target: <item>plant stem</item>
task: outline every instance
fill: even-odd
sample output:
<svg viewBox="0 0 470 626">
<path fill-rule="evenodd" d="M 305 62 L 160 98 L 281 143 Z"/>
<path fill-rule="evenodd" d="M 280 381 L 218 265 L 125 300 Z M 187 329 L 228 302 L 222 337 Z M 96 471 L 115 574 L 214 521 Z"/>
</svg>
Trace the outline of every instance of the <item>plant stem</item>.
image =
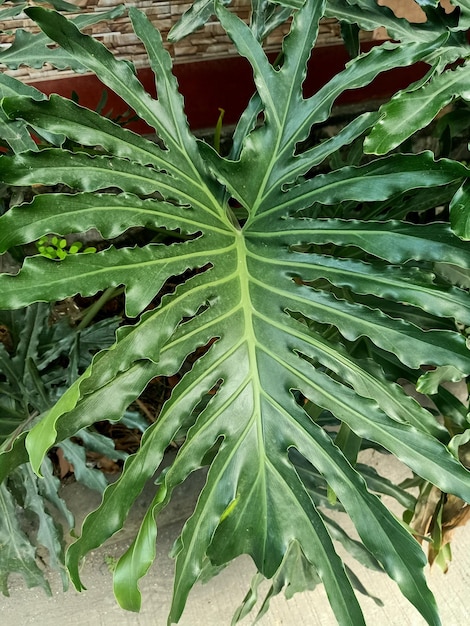
<svg viewBox="0 0 470 626">
<path fill-rule="evenodd" d="M 76 329 L 78 331 L 82 330 L 87 327 L 102 308 L 108 301 L 124 292 L 124 287 L 111 287 L 106 289 L 98 299 L 91 305 L 86 309 L 82 318 Z"/>
</svg>

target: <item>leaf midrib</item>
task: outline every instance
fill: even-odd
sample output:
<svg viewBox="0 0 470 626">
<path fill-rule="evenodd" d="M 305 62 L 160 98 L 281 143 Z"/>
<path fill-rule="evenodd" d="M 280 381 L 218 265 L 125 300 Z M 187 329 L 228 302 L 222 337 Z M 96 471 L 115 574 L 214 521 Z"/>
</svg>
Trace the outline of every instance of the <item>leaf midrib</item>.
<svg viewBox="0 0 470 626">
<path fill-rule="evenodd" d="M 317 339 L 316 335 L 312 333 L 308 334 L 301 331 L 302 326 L 299 322 L 299 330 L 277 323 L 273 318 L 268 318 L 258 310 L 256 315 L 262 322 L 275 328 L 280 332 L 288 335 L 312 346 L 312 348 L 324 353 L 332 360 L 337 361 L 343 368 L 356 371 L 356 375 L 364 378 L 369 381 L 373 387 L 379 386 L 382 393 L 389 398 L 392 406 L 396 405 L 397 401 L 393 396 L 391 392 L 386 386 L 382 385 L 380 380 L 376 378 L 366 370 L 362 369 L 359 364 L 356 363 L 340 351 L 331 347 L 321 340 Z M 365 396 L 357 392 L 353 386 L 354 392 L 375 402 L 380 406 L 376 399 L 371 395 Z M 407 423 L 391 416 L 389 417 L 400 424 L 407 424 Z M 434 433 L 427 431 L 431 436 Z M 278 359 L 278 363 L 283 363 Z M 415 426 L 410 421 L 410 425 Z M 413 399 L 409 398 L 410 402 Z"/>
<path fill-rule="evenodd" d="M 336 267 L 319 263 L 290 262 L 285 260 L 279 261 L 273 257 L 265 257 L 251 253 L 253 257 L 269 265 L 285 268 L 289 267 L 297 269 L 310 270 L 318 268 L 318 275 L 307 279 L 308 282 L 322 278 L 328 280 L 332 285 L 349 287 L 356 293 L 363 295 L 368 295 L 372 293 L 365 288 L 359 289 L 351 285 L 351 276 L 363 281 L 369 280 L 385 287 L 394 288 L 406 293 L 406 291 L 416 292 L 429 297 L 438 297 L 450 305 L 456 305 L 451 293 L 443 291 L 436 285 L 432 283 L 428 285 L 408 282 L 405 278 L 400 281 L 395 277 L 386 277 L 379 271 L 373 271 L 369 274 L 358 271 L 351 267 L 346 268 Z M 448 318 L 449 314 L 443 315 L 430 306 L 425 307 L 423 301 L 416 301 L 409 304 L 424 310 Z M 403 298 L 393 297 L 389 294 L 383 295 L 374 293 L 378 297 L 383 298 L 387 297 L 399 303 L 403 302 Z M 372 265 L 361 261 L 357 262 L 351 261 L 358 267 L 358 262 L 367 267 L 373 269 Z M 470 323 L 470 317 L 465 320 L 458 319 L 457 321 Z M 347 274 L 348 279 L 340 279 L 343 274 Z M 458 303 L 460 307 L 465 308 L 465 303 Z M 470 300 L 467 306 L 470 316 Z M 463 289 L 461 296 L 466 295 Z M 338 277 L 335 281 L 334 276 Z"/>
</svg>

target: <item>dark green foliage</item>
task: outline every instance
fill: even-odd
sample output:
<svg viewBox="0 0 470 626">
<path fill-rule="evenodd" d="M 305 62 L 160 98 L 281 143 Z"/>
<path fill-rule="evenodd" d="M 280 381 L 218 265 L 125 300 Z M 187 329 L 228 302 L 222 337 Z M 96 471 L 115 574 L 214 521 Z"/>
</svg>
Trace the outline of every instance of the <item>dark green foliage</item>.
<svg viewBox="0 0 470 626">
<path fill-rule="evenodd" d="M 0 449 L 4 453 L 9 450 L 14 441 L 44 416 L 56 400 L 89 364 L 95 351 L 112 343 L 118 321 L 114 319 L 105 320 L 79 332 L 72 328 L 67 317 L 51 324 L 51 306 L 37 303 L 24 310 L 0 313 Z M 50 566 L 61 571 L 65 588 L 68 580 L 64 567 L 62 527 L 55 521 L 50 509 L 60 512 L 71 530 L 74 525 L 73 517 L 59 494 L 60 480 L 54 476 L 51 461 L 46 457 L 41 467 L 42 479 L 36 475 L 29 464 L 22 465 L 10 472 L 7 479 L 0 487 L 0 505 L 2 512 L 0 519 L 0 580 L 3 593 L 8 594 L 8 575 L 13 572 L 21 573 L 29 586 L 40 585 L 49 591 L 43 568 L 38 567 L 38 549 L 46 549 Z M 125 460 L 126 454 L 115 450 L 111 440 L 90 427 L 77 433 L 74 441 L 67 439 L 59 444 L 65 459 L 73 464 L 75 478 L 90 488 L 103 492 L 108 482 L 100 471 L 87 466 L 85 452 L 92 450 L 110 458 Z"/>
<path fill-rule="evenodd" d="M 239 554 L 250 553 L 259 571 L 238 617 L 252 606 L 261 576 L 273 579 L 268 598 L 286 588 L 288 594 L 323 582 L 339 623 L 357 626 L 365 621 L 352 588 L 361 586 L 336 553 L 332 537 L 348 542 L 355 555 L 385 570 L 430 625 L 440 621 L 423 573 L 425 558 L 420 546 L 372 492 L 390 490 L 408 507 L 414 506 L 408 496 L 355 463 L 361 445 L 388 450 L 424 480 L 470 503 L 470 474 L 454 454 L 459 444 L 451 438 L 468 430 L 468 417 L 441 392 L 443 382 L 470 375 L 470 355 L 464 329 L 470 325 L 469 268 L 468 166 L 452 159 L 436 159 L 432 152 L 402 153 L 397 148 L 430 122 L 441 107 L 457 98 L 467 99 L 467 65 L 449 70 L 449 65 L 470 55 L 464 34 L 469 19 L 466 2 L 457 20 L 427 8 L 429 19 L 426 25 L 412 26 L 372 0 L 306 0 L 299 9 L 253 0 L 253 17 L 248 26 L 218 2 L 199 0 L 186 15 L 172 36 L 187 34 L 215 14 L 253 70 L 256 91 L 234 133 L 231 153 L 225 158 L 190 133 L 170 63 L 158 33 L 139 10 L 128 10 L 136 33 L 145 45 L 157 79 L 158 101 L 146 94 L 131 64 L 117 60 L 102 45 L 79 32 L 76 25 L 53 12 L 34 7 L 26 11 L 77 65 L 92 71 L 157 132 L 159 144 L 144 139 L 61 97 L 6 92 L 2 104 L 5 123 L 81 143 L 83 150 L 21 148 L 0 160 L 3 183 L 13 186 L 66 184 L 74 193 L 46 193 L 0 217 L 0 252 L 52 233 L 62 236 L 95 228 L 108 240 L 135 227 L 176 232 L 174 243 L 151 241 L 143 246 L 110 246 L 92 255 L 68 255 L 60 262 L 38 255 L 26 259 L 18 275 L 0 275 L 0 308 L 9 309 L 124 285 L 127 315 L 138 320 L 118 330 L 115 345 L 100 354 L 48 412 L 0 458 L 1 476 L 27 460 L 39 475 L 47 450 L 100 419 L 105 405 L 108 420 L 117 420 L 154 377 L 182 375 L 156 421 L 145 433 L 139 451 L 127 459 L 120 479 L 106 490 L 101 506 L 86 519 L 79 539 L 68 549 L 67 566 L 76 588 L 83 589 L 78 567 L 82 558 L 121 528 L 135 499 L 157 470 L 167 446 L 179 432 L 187 435 L 173 463 L 158 480 L 158 489 L 132 545 L 120 559 L 114 573 L 116 598 L 125 609 L 140 609 L 138 582 L 155 558 L 158 513 L 171 499 L 173 490 L 199 467 L 208 467 L 207 481 L 173 551 L 176 561 L 174 596 L 169 622 L 179 621 L 190 589 L 200 577 L 208 578 Z M 365 29 L 385 25 L 394 39 L 358 56 L 314 95 L 304 99 L 302 89 L 308 60 L 324 14 Z M 306 144 L 313 128 L 329 119 L 334 102 L 344 91 L 368 85 L 381 71 L 427 62 L 427 76 L 376 111 L 357 116 L 328 141 Z M 452 429 L 404 393 L 398 379 L 417 383 L 435 397 L 437 407 L 450 406 Z M 259 41 L 292 12 L 293 20 L 278 66 L 272 67 Z M 362 543 L 350 544 L 321 507 L 336 500 L 352 519 Z M 408 214 L 435 210 L 450 207 L 450 221 L 407 222 Z M 161 298 L 161 289 L 177 276 L 176 287 Z M 426 370 L 436 368 L 437 373 L 418 382 Z M 332 418 L 339 427 L 332 431 L 324 425 Z M 351 164 L 343 163 L 350 146 Z"/>
</svg>

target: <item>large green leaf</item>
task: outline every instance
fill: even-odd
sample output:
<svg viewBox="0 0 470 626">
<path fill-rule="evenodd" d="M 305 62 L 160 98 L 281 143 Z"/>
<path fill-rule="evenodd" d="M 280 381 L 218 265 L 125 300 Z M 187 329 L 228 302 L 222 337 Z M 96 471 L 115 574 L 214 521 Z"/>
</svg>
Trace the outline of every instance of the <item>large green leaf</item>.
<svg viewBox="0 0 470 626">
<path fill-rule="evenodd" d="M 9 454 L 0 455 L 2 478 L 8 478 L 1 486 L 0 500 L 2 511 L 0 533 L 11 536 L 8 550 L 2 548 L 0 560 L 0 579 L 4 593 L 8 595 L 8 578 L 10 573 L 15 572 L 23 576 L 28 585 L 40 585 L 47 590 L 46 572 L 37 566 L 36 548 L 40 546 L 47 550 L 49 567 L 60 572 L 65 590 L 69 584 L 64 565 L 64 543 L 62 526 L 55 520 L 51 510 L 60 512 L 70 528 L 74 527 L 74 518 L 59 495 L 60 481 L 53 473 L 55 469 L 47 456 L 41 466 L 41 479 L 34 473 L 31 464 L 25 463 L 27 458 L 23 435 L 40 416 L 48 411 L 69 382 L 78 376 L 73 363 L 83 371 L 91 361 L 90 349 L 94 353 L 99 346 L 108 346 L 113 342 L 117 319 L 106 319 L 91 327 L 77 331 L 64 319 L 51 325 L 51 305 L 37 304 L 18 311 L 6 312 L 0 311 L 0 325 L 9 338 L 8 349 L 0 342 L 0 444 L 2 450 L 10 450 Z M 108 482 L 100 471 L 87 466 L 86 450 L 95 450 L 113 459 L 124 458 L 128 455 L 114 451 L 114 441 L 84 428 L 78 432 L 74 429 L 71 433 L 82 440 L 82 446 L 64 436 L 59 445 L 73 465 L 75 478 L 90 487 L 103 491 Z M 14 458 L 16 469 L 2 461 Z M 22 520 L 26 514 L 29 524 L 25 527 Z M 66 358 L 70 364 L 68 368 L 63 367 Z"/>
<path fill-rule="evenodd" d="M 460 30 L 467 30 L 470 25 L 470 3 L 466 0 L 454 0 L 450 3 L 457 7 L 459 11 L 458 28 Z"/>
<path fill-rule="evenodd" d="M 158 100 L 149 97 L 130 67 L 59 15 L 36 8 L 27 11 L 52 39 L 117 93 L 155 129 L 161 142 L 157 145 L 57 96 L 43 101 L 21 95 L 8 97 L 2 103 L 4 114 L 37 130 L 61 134 L 84 147 L 79 152 L 56 148 L 1 157 L 2 179 L 10 185 L 67 184 L 70 193 L 45 193 L 0 217 L 1 250 L 33 241 L 48 233 L 64 234 L 97 228 L 110 245 L 94 255 L 70 255 L 58 262 L 39 256 L 26 259 L 18 275 L 0 275 L 0 308 L 14 308 L 34 301 L 58 299 L 79 292 L 86 296 L 110 286 L 125 286 L 127 314 L 138 321 L 119 329 L 114 347 L 98 354 L 84 374 L 37 424 L 0 457 L 1 476 L 29 458 L 36 473 L 48 449 L 104 416 L 115 421 L 155 376 L 182 375 L 156 421 L 144 434 L 139 452 L 127 459 L 120 479 L 105 491 L 101 506 L 85 520 L 80 539 L 69 548 L 67 562 L 75 586 L 82 589 L 78 565 L 84 556 L 122 528 L 133 502 L 158 468 L 168 445 L 180 431 L 187 435 L 172 465 L 158 479 L 158 489 L 133 543 L 115 570 L 115 594 L 123 607 L 134 610 L 140 607 L 139 581 L 155 558 L 158 514 L 170 502 L 174 489 L 196 470 L 208 466 L 207 481 L 174 549 L 176 576 L 170 620 L 178 621 L 192 585 L 242 553 L 250 554 L 262 576 L 274 579 L 267 599 L 289 584 L 298 591 L 322 580 L 339 623 L 357 625 L 364 621 L 352 587 L 359 584 L 345 569 L 331 539 L 331 521 L 323 515 L 298 458 L 320 475 L 353 521 L 366 553 L 393 578 L 429 624 L 439 624 L 435 603 L 423 576 L 424 556 L 417 542 L 370 490 L 339 439 L 312 416 L 326 411 L 352 433 L 390 451 L 421 477 L 470 502 L 470 474 L 448 450 L 449 432 L 395 383 L 402 373 L 416 381 L 422 366 L 454 366 L 461 376 L 470 374 L 470 351 L 455 325 L 470 323 L 468 293 L 432 272 L 436 262 L 469 268 L 469 247 L 442 222 L 421 226 L 401 221 L 364 219 L 362 211 L 403 203 L 407 195 L 458 188 L 469 175 L 467 166 L 428 153 L 395 155 L 320 173 L 314 169 L 364 134 L 378 120 L 375 112 L 357 118 L 326 143 L 303 147 L 313 126 L 327 120 L 336 99 L 346 90 L 366 86 L 381 72 L 437 55 L 450 33 L 421 29 L 425 35 L 405 46 L 390 42 L 358 57 L 313 96 L 305 99 L 302 91 L 307 64 L 327 4 L 309 0 L 295 13 L 279 67 L 271 66 L 253 29 L 216 2 L 213 9 L 237 47 L 252 65 L 257 92 L 237 128 L 231 158 L 224 158 L 190 134 L 168 56 L 156 31 L 137 9 L 129 9 L 133 27 L 145 45 L 157 80 Z M 113 245 L 113 238 L 135 227 L 169 234 L 163 243 Z"/>
<path fill-rule="evenodd" d="M 21 13 L 27 5 L 26 3 L 16 3 L 6 9 L 0 9 L 0 20 L 7 20 L 12 17 L 15 17 Z"/>
<path fill-rule="evenodd" d="M 369 31 L 381 26 L 385 27 L 389 36 L 394 39 L 408 43 L 418 41 L 432 40 L 446 29 L 449 35 L 449 43 L 466 47 L 465 37 L 458 31 L 468 28 L 464 23 L 464 19 L 460 19 L 458 27 L 453 15 L 448 15 L 437 5 L 440 12 L 431 10 L 438 3 L 417 0 L 418 4 L 422 5 L 427 14 L 427 21 L 423 23 L 411 23 L 406 17 L 398 18 L 388 5 L 380 5 L 374 0 L 328 0 L 325 14 L 330 17 L 334 17 L 342 21 L 358 25 L 364 30 Z M 456 0 L 455 4 L 464 5 L 469 0 Z M 441 50 L 442 54 L 447 55 L 451 50 Z M 448 27 L 443 29 L 444 23 Z"/>
<path fill-rule="evenodd" d="M 25 122 L 8 120 L 3 111 L 0 114 L 3 129 L 1 137 L 10 145 L 14 153 L 21 153 L 30 150 L 37 151 L 36 141 L 32 138 Z M 44 100 L 46 97 L 43 93 L 30 85 L 25 84 L 18 80 L 4 73 L 0 74 L 0 99 L 9 96 L 16 95 L 27 96 L 36 100 Z M 66 137 L 43 130 L 38 130 L 38 135 L 53 145 L 59 146 L 63 144 Z"/>
<path fill-rule="evenodd" d="M 470 240 L 470 189 L 468 179 L 459 189 L 454 196 L 450 204 L 451 220 L 451 224 L 454 231 L 460 238 L 467 241 Z"/>
<path fill-rule="evenodd" d="M 37 543 L 48 550 L 49 566 L 60 573 L 64 590 L 68 588 L 68 579 L 64 565 L 64 552 L 63 529 L 48 509 L 48 504 L 58 505 L 58 510 L 65 514 L 71 527 L 73 527 L 73 517 L 57 493 L 61 482 L 52 474 L 52 465 L 47 458 L 42 467 L 44 479 L 39 479 L 33 472 L 30 466 L 26 464 L 17 469 L 14 477 L 19 488 L 23 491 L 21 503 L 19 503 L 27 513 L 35 518 L 37 529 Z M 14 515 L 10 510 L 10 523 L 14 523 Z M 24 576 L 24 571 L 21 566 L 17 571 Z M 3 571 L 10 571 L 4 564 Z"/>
<path fill-rule="evenodd" d="M 36 145 L 33 139 L 23 123 L 9 120 L 2 110 L 0 113 L 0 135 L 4 141 L 8 144 L 15 153 L 33 151 L 37 149 Z"/>
<path fill-rule="evenodd" d="M 447 71 L 434 77 L 418 89 L 398 93 L 385 105 L 381 108 L 382 116 L 366 139 L 365 148 L 367 152 L 377 154 L 385 154 L 400 144 L 415 132 L 427 126 L 442 109 L 458 96 L 466 100 L 470 100 L 470 82 L 469 65 L 465 65 Z"/>
<path fill-rule="evenodd" d="M 31 544 L 22 529 L 16 516 L 15 511 L 17 505 L 5 484 L 0 484 L 0 506 L 1 510 L 0 523 L 0 536 L 2 543 L 2 549 L 0 553 L 0 580 L 1 590 L 4 595 L 9 595 L 8 588 L 8 578 L 10 573 L 16 572 L 21 573 L 29 587 L 36 586 L 42 586 L 51 595 L 50 587 L 36 561 L 35 549 Z"/>
<path fill-rule="evenodd" d="M 252 4 L 253 8 L 251 19 L 251 25 L 259 40 L 261 40 L 272 30 L 278 25 L 286 21 L 291 14 L 293 9 L 298 9 L 304 4 L 304 0 L 253 0 Z M 214 14 L 216 9 L 214 0 L 196 0 L 181 17 L 178 22 L 174 25 L 169 34 L 170 41 L 178 41 L 186 37 L 205 25 Z M 220 4 L 227 6 L 231 4 L 231 0 L 219 0 Z"/>
</svg>

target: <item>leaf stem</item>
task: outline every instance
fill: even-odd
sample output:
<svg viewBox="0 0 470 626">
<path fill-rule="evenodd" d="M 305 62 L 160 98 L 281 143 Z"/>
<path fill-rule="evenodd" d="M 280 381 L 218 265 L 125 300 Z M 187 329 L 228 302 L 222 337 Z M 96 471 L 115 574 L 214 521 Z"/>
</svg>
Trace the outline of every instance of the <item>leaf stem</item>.
<svg viewBox="0 0 470 626">
<path fill-rule="evenodd" d="M 97 300 L 85 310 L 83 317 L 76 329 L 78 331 L 82 330 L 87 327 L 102 308 L 108 301 L 124 292 L 124 287 L 111 287 L 107 288 Z"/>
</svg>

